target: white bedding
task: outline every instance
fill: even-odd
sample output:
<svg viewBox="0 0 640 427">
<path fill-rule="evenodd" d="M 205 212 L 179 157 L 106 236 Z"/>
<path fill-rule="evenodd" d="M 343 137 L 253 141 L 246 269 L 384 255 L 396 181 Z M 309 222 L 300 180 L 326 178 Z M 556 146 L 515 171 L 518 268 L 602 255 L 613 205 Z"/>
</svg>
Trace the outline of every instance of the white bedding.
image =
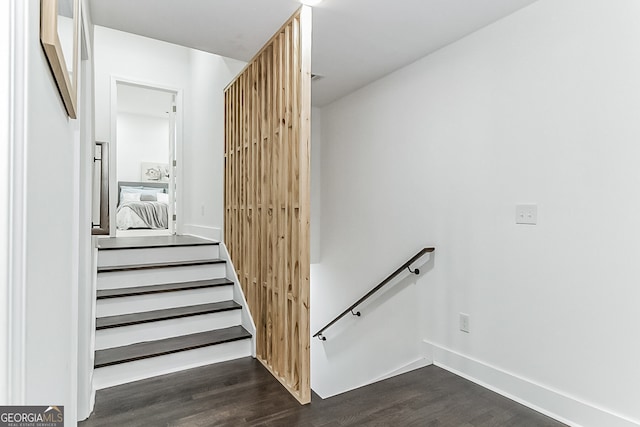
<svg viewBox="0 0 640 427">
<path fill-rule="evenodd" d="M 123 202 L 118 208 L 116 212 L 116 224 L 118 229 L 125 230 L 132 228 L 161 229 L 168 229 L 168 204 L 156 201 L 133 201 L 131 202 Z"/>
<path fill-rule="evenodd" d="M 168 217 L 168 211 L 169 195 L 165 193 L 166 189 L 164 185 L 150 187 L 146 187 L 144 182 L 124 182 L 120 181 L 118 184 L 119 191 L 118 206 L 116 210 L 116 225 L 119 230 L 138 229 L 167 229 L 169 224 Z"/>
<path fill-rule="evenodd" d="M 132 228 L 147 228 L 146 223 L 131 209 L 125 206 L 123 206 L 117 213 L 116 218 L 117 228 L 121 230 L 126 230 Z"/>
</svg>

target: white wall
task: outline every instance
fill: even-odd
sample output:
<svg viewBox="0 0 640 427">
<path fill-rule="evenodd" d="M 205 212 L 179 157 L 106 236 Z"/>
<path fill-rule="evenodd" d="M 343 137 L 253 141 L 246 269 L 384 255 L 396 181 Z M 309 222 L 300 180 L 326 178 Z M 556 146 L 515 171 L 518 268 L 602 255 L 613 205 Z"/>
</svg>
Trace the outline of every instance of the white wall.
<svg viewBox="0 0 640 427">
<path fill-rule="evenodd" d="M 83 420 L 90 415 L 95 399 L 95 393 L 92 387 L 92 373 L 94 362 L 94 353 L 91 347 L 95 326 L 94 302 L 96 297 L 96 282 L 97 278 L 96 265 L 97 251 L 93 237 L 86 231 L 92 228 L 92 207 L 94 152 L 94 98 L 93 26 L 88 8 L 88 3 L 84 1 L 82 7 L 83 18 L 85 23 L 83 34 L 85 39 L 86 57 L 82 58 L 80 74 L 81 78 L 80 103 L 82 116 L 90 119 L 81 121 L 80 135 L 79 178 L 78 186 L 79 192 L 79 215 L 76 227 L 79 240 L 78 275 L 78 307 L 77 316 L 78 322 L 77 369 L 78 373 L 77 384 L 77 412 L 78 420 Z"/>
<path fill-rule="evenodd" d="M 76 228 L 74 181 L 78 132 L 78 120 L 69 120 L 39 40 L 39 2 L 29 2 L 27 48 L 28 62 L 26 120 L 27 143 L 26 152 L 26 285 L 24 290 L 26 315 L 25 382 L 25 404 L 43 404 L 55 402 L 65 405 L 66 423 L 72 426 L 75 418 L 76 396 L 73 392 L 77 372 L 75 351 L 77 336 L 73 333 L 77 309 L 72 303 L 77 281 L 73 267 L 77 253 L 77 242 L 72 237 Z"/>
<path fill-rule="evenodd" d="M 79 284 L 79 204 L 85 195 L 79 193 L 79 167 L 81 148 L 80 123 L 85 120 L 83 100 L 79 104 L 80 117 L 76 120 L 69 120 L 39 40 L 40 16 L 40 3 L 12 1 L 5 17 L 12 17 L 15 25 L 13 43 L 15 61 L 12 65 L 15 79 L 12 83 L 13 96 L 10 100 L 12 136 L 7 146 L 11 146 L 11 180 L 4 183 L 12 189 L 11 200 L 9 278 L 11 301 L 9 313 L 12 335 L 12 342 L 2 350 L 9 356 L 9 366 L 8 393 L 2 393 L 2 400 L 16 404 L 56 404 L 65 406 L 66 425 L 75 425 L 77 393 L 77 292 Z"/>
<path fill-rule="evenodd" d="M 243 62 L 196 50 L 189 49 L 190 73 L 188 91 L 185 100 L 185 110 L 184 179 L 185 183 L 184 216 L 185 231 L 210 237 L 220 239 L 223 226 L 224 174 L 224 89 L 244 66 Z"/>
<path fill-rule="evenodd" d="M 2 176 L 0 187 L 0 273 L 0 313 L 0 348 L 9 349 L 8 315 L 9 311 L 9 236 L 10 229 L 9 225 L 10 195 L 9 189 L 10 175 L 9 163 L 11 141 L 10 136 L 10 111 L 9 106 L 12 98 L 10 97 L 11 79 L 9 71 L 13 64 L 9 64 L 9 55 L 3 55 L 0 70 L 0 99 L 4 100 L 0 104 L 0 144 L 2 148 L 0 154 L 0 169 Z M 6 29 L 0 32 L 0 52 L 9 52 L 11 45 L 10 31 L 9 33 L 12 2 L 7 1 L 0 4 L 0 28 Z M 9 382 L 8 351 L 0 351 L 0 405 L 8 403 L 9 392 L 8 387 Z"/>
<path fill-rule="evenodd" d="M 178 213 L 186 232 L 201 232 L 218 231 L 222 228 L 223 178 L 223 89 L 244 64 L 238 61 L 164 42 L 97 26 L 95 31 L 96 83 L 96 139 L 106 141 L 112 141 L 110 116 L 111 112 L 111 76 L 127 80 L 181 91 L 184 101 L 184 112 L 177 111 L 183 118 L 183 161 L 182 170 L 185 187 Z M 115 192 L 112 192 L 111 204 L 116 206 Z"/>
<path fill-rule="evenodd" d="M 428 271 L 355 320 L 347 318 L 327 334 L 328 342 L 312 341 L 312 382 L 317 393 L 331 394 L 351 388 L 426 354 L 419 346 L 423 337 L 432 343 L 434 361 L 545 411 L 584 426 L 639 424 L 640 342 L 636 338 L 640 246 L 638 212 L 640 137 L 640 50 L 640 3 L 628 0 L 613 3 L 600 0 L 541 0 L 528 7 L 322 109 L 322 262 L 313 268 L 311 329 L 320 327 L 424 245 L 435 245 L 436 253 Z M 538 203 L 538 226 L 514 225 L 515 203 Z M 470 334 L 458 331 L 458 313 L 470 313 Z"/>
<path fill-rule="evenodd" d="M 183 89 L 188 85 L 189 71 L 189 49 L 184 47 L 99 26 L 95 26 L 95 80 L 96 102 L 96 138 L 100 140 L 111 141 L 111 76 L 117 77 L 141 83 L 145 82 L 153 85 Z"/>
<path fill-rule="evenodd" d="M 169 151 L 169 119 L 165 118 L 120 112 L 117 118 L 117 140 L 118 144 L 117 151 L 117 173 L 118 181 L 141 181 L 141 162 L 148 162 L 168 164 L 170 160 Z"/>
<path fill-rule="evenodd" d="M 321 170 L 322 141 L 321 124 L 321 110 L 313 106 L 311 114 L 311 188 L 310 199 L 311 207 L 310 229 L 311 237 L 310 252 L 311 264 L 319 263 L 321 259 L 321 216 L 322 198 L 321 185 L 322 181 Z"/>
<path fill-rule="evenodd" d="M 111 91 L 116 89 L 113 78 L 182 92 L 183 96 L 189 96 L 185 93 L 189 83 L 189 49 L 184 47 L 98 26 L 95 26 L 95 92 L 96 136 L 97 140 L 110 142 L 111 159 L 118 159 L 114 132 L 112 128 L 111 113 L 115 114 L 115 107 L 112 111 L 112 102 L 116 100 Z M 117 160 L 110 164 L 111 187 L 115 188 L 117 184 Z M 110 191 L 110 208 L 115 210 L 117 203 L 117 191 Z M 115 214 L 110 216 L 112 234 L 115 232 Z"/>
</svg>

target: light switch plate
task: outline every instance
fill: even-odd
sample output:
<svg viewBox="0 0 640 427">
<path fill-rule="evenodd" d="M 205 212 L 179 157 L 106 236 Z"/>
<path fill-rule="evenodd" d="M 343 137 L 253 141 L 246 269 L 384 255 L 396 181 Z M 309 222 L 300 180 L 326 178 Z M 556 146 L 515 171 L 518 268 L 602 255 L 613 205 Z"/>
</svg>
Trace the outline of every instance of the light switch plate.
<svg viewBox="0 0 640 427">
<path fill-rule="evenodd" d="M 517 204 L 516 207 L 516 224 L 520 224 L 537 225 L 537 204 Z"/>
<path fill-rule="evenodd" d="M 459 327 L 460 331 L 468 333 L 470 332 L 469 327 L 469 323 L 470 319 L 469 318 L 469 314 L 463 313 L 459 313 Z"/>
</svg>

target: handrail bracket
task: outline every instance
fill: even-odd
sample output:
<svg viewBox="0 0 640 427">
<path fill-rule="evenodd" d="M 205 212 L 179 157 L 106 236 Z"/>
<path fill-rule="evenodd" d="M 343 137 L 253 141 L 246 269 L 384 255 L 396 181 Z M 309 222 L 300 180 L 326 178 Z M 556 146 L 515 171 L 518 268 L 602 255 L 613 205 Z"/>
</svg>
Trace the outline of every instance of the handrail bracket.
<svg viewBox="0 0 640 427">
<path fill-rule="evenodd" d="M 424 248 L 415 255 L 375 287 L 344 311 L 327 324 L 315 334 L 312 337 L 317 337 L 322 341 L 326 341 L 326 337 L 322 335 L 324 331 L 333 325 L 339 320 L 350 313 L 354 316 L 361 317 L 361 312 L 354 310 L 361 304 L 385 285 L 392 281 L 393 278 L 400 274 L 406 269 L 412 274 L 420 275 L 420 270 L 417 268 L 412 270 L 410 266 L 426 254 L 433 252 L 436 248 L 431 247 L 427 248 Z"/>
</svg>

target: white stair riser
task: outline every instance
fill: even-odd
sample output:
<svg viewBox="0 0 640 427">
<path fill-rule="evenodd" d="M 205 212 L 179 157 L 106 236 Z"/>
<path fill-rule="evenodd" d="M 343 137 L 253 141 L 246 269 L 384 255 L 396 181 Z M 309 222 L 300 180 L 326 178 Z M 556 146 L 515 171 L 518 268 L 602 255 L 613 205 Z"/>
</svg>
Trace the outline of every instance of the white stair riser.
<svg viewBox="0 0 640 427">
<path fill-rule="evenodd" d="M 226 274 L 226 268 L 225 263 L 218 263 L 214 264 L 146 269 L 108 272 L 102 272 L 98 273 L 97 289 L 99 290 L 162 284 L 203 280 L 218 278 L 224 278 Z"/>
<path fill-rule="evenodd" d="M 113 328 L 98 330 L 96 332 L 96 350 L 99 350 L 133 344 L 139 342 L 157 340 L 173 337 L 240 325 L 241 321 L 241 310 L 230 310 L 225 312 L 212 313 L 195 316 L 166 320 Z"/>
<path fill-rule="evenodd" d="M 164 309 L 217 302 L 233 299 L 233 286 L 216 286 L 218 287 L 205 288 L 181 291 L 177 292 L 171 292 L 115 298 L 101 299 L 97 300 L 96 317 L 103 317 Z"/>
<path fill-rule="evenodd" d="M 251 356 L 251 342 L 248 338 L 227 343 L 161 356 L 95 369 L 93 379 L 93 383 L 96 390 L 102 389 L 147 378 L 220 362 Z"/>
<path fill-rule="evenodd" d="M 153 263 L 159 263 L 179 261 L 213 259 L 219 257 L 219 245 L 199 245 L 197 246 L 185 246 L 169 247 L 149 248 L 106 250 L 100 250 L 98 253 L 98 267 L 124 265 L 129 265 Z"/>
</svg>

